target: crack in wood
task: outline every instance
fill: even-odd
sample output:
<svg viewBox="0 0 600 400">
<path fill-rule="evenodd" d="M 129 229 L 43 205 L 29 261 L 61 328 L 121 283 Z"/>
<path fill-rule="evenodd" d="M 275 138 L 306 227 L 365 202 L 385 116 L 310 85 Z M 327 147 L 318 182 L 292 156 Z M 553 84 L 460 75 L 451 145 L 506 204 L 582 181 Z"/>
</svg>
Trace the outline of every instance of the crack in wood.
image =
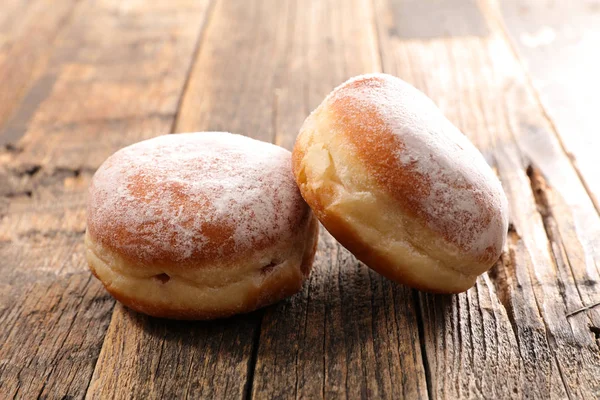
<svg viewBox="0 0 600 400">
<path fill-rule="evenodd" d="M 22 166 L 12 166 L 8 168 L 8 174 L 12 175 L 15 178 L 21 179 L 25 178 L 28 180 L 33 180 L 38 184 L 42 185 L 46 184 L 45 180 L 48 179 L 57 178 L 62 179 L 68 177 L 73 177 L 77 178 L 83 175 L 92 175 L 96 172 L 96 168 L 85 166 L 73 167 L 65 166 L 45 167 L 39 164 L 29 165 L 26 164 Z"/>
<path fill-rule="evenodd" d="M 526 173 L 530 181 L 531 188 L 533 193 L 537 208 L 543 219 L 545 219 L 551 216 L 551 211 L 549 203 L 547 196 L 545 192 L 548 188 L 548 187 L 540 172 L 531 164 L 529 164 L 526 169 Z M 554 238 L 549 237 L 550 241 Z M 551 231 L 549 235 L 552 235 Z"/>
<path fill-rule="evenodd" d="M 516 320 L 515 312 L 512 302 L 512 297 L 509 280 L 514 281 L 516 262 L 515 246 L 520 239 L 514 227 L 513 223 L 509 224 L 508 245 L 508 252 L 503 252 L 500 259 L 493 268 L 488 271 L 488 275 L 494 286 L 498 300 L 505 310 L 509 322 L 520 352 L 521 347 L 518 324 Z"/>
<path fill-rule="evenodd" d="M 22 197 L 32 198 L 33 196 L 33 191 L 31 190 L 23 190 L 25 191 L 21 191 L 9 192 L 3 195 L 5 197 L 10 199 Z"/>
<path fill-rule="evenodd" d="M 532 192 L 537 209 L 542 219 L 542 223 L 548 238 L 549 250 L 552 260 L 556 267 L 556 260 L 552 243 L 553 241 L 552 232 L 549 232 L 547 223 L 551 214 L 551 209 L 545 191 L 547 187 L 541 175 L 531 163 L 526 167 L 526 173 L 529 179 Z M 561 380 L 562 385 L 568 398 L 573 399 L 571 389 L 567 383 L 564 372 L 556 351 L 557 343 L 553 333 L 549 328 L 548 323 L 544 318 L 544 313 L 538 301 L 540 301 L 534 291 L 534 303 L 541 318 L 544 324 L 544 333 Z M 559 292 L 564 300 L 564 289 L 559 288 Z M 558 279 L 558 281 L 559 286 L 563 284 Z M 530 277 L 532 272 L 529 271 Z"/>
<path fill-rule="evenodd" d="M 309 317 L 308 319 L 311 301 L 311 285 L 315 278 L 315 274 L 311 274 L 308 281 L 304 284 L 308 285 L 307 289 L 305 310 L 304 317 L 304 337 L 306 338 L 307 334 L 308 324 Z M 294 392 L 296 399 L 298 396 L 298 387 L 299 383 L 298 370 L 300 350 L 300 344 L 295 347 L 294 363 L 295 369 L 295 375 Z M 325 371 L 326 363 L 325 365 L 325 358 L 323 361 L 323 376 L 325 380 Z M 325 354 L 324 350 L 325 348 L 325 335 L 324 334 L 323 347 L 323 354 Z M 326 327 L 326 312 L 324 318 L 323 326 Z M 262 320 L 259 327 L 262 331 Z M 323 389 L 324 391 L 324 384 Z"/>
<path fill-rule="evenodd" d="M 562 269 L 567 269 L 575 280 L 575 273 L 572 266 L 552 211 L 552 208 L 548 196 L 549 187 L 540 171 L 531 164 L 529 164 L 526 171 L 529 179 L 536 204 L 539 212 L 542 218 L 543 225 L 547 236 L 550 247 L 550 251 L 556 266 L 562 266 Z M 557 279 L 557 286 L 562 299 L 566 299 L 566 291 L 565 284 L 561 279 Z M 567 317 L 577 314 L 595 306 L 594 303 L 588 307 L 583 307 L 566 314 Z M 585 303 L 580 289 L 577 283 L 575 283 L 575 289 L 581 303 Z M 567 303 L 564 307 L 568 307 Z"/>
<path fill-rule="evenodd" d="M 21 176 L 27 176 L 31 177 L 35 175 L 41 170 L 42 166 L 38 164 L 32 164 L 34 165 L 26 166 L 24 167 L 23 171 L 18 174 Z"/>
<path fill-rule="evenodd" d="M 567 383 L 563 370 L 556 351 L 557 344 L 555 339 L 548 325 L 548 322 L 544 318 L 544 314 L 540 305 L 537 295 L 533 292 L 534 301 L 538 314 L 543 322 L 544 326 L 544 330 L 543 334 L 551 354 L 551 356 L 554 360 L 554 365 L 556 365 L 561 382 L 563 388 L 569 400 L 572 400 L 571 390 Z M 528 271 L 531 279 L 531 271 Z"/>
<path fill-rule="evenodd" d="M 206 36 L 206 33 L 210 24 L 213 19 L 216 7 L 217 0 L 210 0 L 207 6 L 204 19 L 203 20 L 191 56 L 189 65 L 186 72 L 182 87 L 177 100 L 176 112 L 173 118 L 169 131 L 170 133 L 174 133 L 178 132 L 178 128 L 181 120 L 181 113 L 184 97 L 188 93 L 191 83 L 193 74 L 196 64 L 200 59 L 199 55 Z"/>
<path fill-rule="evenodd" d="M 50 239 L 55 238 L 59 236 L 68 237 L 73 237 L 78 238 L 85 234 L 85 229 L 77 230 L 55 229 L 50 229 L 45 231 L 38 229 L 31 229 L 17 235 L 18 240 L 24 238 L 31 239 L 35 239 L 39 238 Z"/>
<path fill-rule="evenodd" d="M 575 310 L 567 313 L 566 316 L 568 318 L 585 311 L 589 310 L 598 306 L 600 306 L 600 302 L 596 302 L 596 303 L 591 304 Z"/>
<path fill-rule="evenodd" d="M 425 340 L 423 310 L 423 306 L 421 303 L 420 295 L 417 290 L 413 289 L 413 300 L 416 308 L 415 312 L 417 324 L 421 356 L 425 376 L 427 395 L 430 400 L 434 398 L 434 392 L 433 387 L 432 374 L 427 356 L 427 350 Z"/>
<path fill-rule="evenodd" d="M 253 398 L 253 394 L 252 394 L 254 379 L 255 372 L 258 356 L 259 347 L 262 328 L 262 322 L 264 317 L 265 311 L 264 309 L 257 311 L 260 315 L 258 318 L 259 320 L 255 327 L 255 330 L 253 334 L 252 347 L 251 355 L 248 360 L 248 370 L 246 378 L 246 382 L 244 388 L 243 399 L 250 400 Z"/>
<path fill-rule="evenodd" d="M 70 175 L 76 178 L 83 174 L 92 175 L 96 172 L 96 168 L 85 166 L 81 166 L 73 168 L 74 167 L 59 166 L 54 168 L 50 176 L 54 177 L 57 176 L 61 177 Z"/>
<path fill-rule="evenodd" d="M 71 178 L 78 179 L 84 175 L 91 178 L 97 169 L 88 166 L 72 167 L 64 166 L 46 167 L 40 164 L 25 164 L 20 166 L 16 165 L 10 166 L 3 171 L 3 177 L 9 184 L 7 188 L 0 188 L 0 196 L 8 199 L 12 199 L 21 197 L 32 198 L 37 192 L 40 187 L 50 187 L 58 184 L 62 187 L 64 179 Z"/>
</svg>

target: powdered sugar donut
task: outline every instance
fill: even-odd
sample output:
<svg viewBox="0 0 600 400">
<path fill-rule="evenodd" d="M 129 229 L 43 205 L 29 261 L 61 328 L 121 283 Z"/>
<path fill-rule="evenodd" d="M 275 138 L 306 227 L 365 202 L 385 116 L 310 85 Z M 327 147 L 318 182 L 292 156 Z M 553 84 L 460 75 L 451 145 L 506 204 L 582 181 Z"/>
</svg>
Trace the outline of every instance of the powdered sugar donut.
<svg viewBox="0 0 600 400">
<path fill-rule="evenodd" d="M 422 289 L 437 292 L 461 292 L 472 286 L 479 275 L 491 267 L 500 256 L 506 237 L 508 220 L 507 201 L 499 181 L 480 153 L 464 135 L 444 117 L 432 101 L 420 91 L 398 78 L 382 74 L 355 77 L 335 89 L 307 119 L 302 127 L 293 152 L 293 170 L 302 194 L 316 215 L 333 236 L 370 267 L 391 279 Z"/>
<path fill-rule="evenodd" d="M 298 291 L 309 273 L 317 242 L 318 223 L 298 191 L 290 169 L 291 153 L 280 147 L 238 135 L 219 132 L 166 135 L 134 144 L 119 151 L 107 159 L 94 175 L 89 191 L 86 242 L 87 258 L 91 269 L 114 297 L 132 309 L 154 316 L 182 319 L 203 319 L 221 317 L 249 311 L 277 301 Z"/>
</svg>

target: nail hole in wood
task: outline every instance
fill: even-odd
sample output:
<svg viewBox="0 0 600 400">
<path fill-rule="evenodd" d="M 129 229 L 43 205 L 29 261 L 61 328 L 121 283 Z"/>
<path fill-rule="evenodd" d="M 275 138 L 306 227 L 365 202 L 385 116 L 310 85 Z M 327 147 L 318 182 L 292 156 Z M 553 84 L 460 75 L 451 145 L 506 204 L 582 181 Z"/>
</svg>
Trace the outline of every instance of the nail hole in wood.
<svg viewBox="0 0 600 400">
<path fill-rule="evenodd" d="M 39 165 L 31 165 L 24 170 L 24 174 L 28 175 L 29 176 L 33 176 L 38 173 L 41 169 L 41 166 Z"/>
<path fill-rule="evenodd" d="M 171 278 L 168 274 L 164 273 L 160 273 L 162 274 L 156 275 L 152 278 L 159 280 L 163 284 L 168 282 Z"/>
<path fill-rule="evenodd" d="M 8 143 L 4 145 L 5 150 L 10 153 L 14 153 L 17 154 L 23 152 L 23 148 L 17 147 L 16 145 L 9 143 Z"/>
<path fill-rule="evenodd" d="M 583 285 L 588 286 L 594 286 L 598 283 L 595 280 L 591 279 L 587 279 L 583 280 Z"/>
<path fill-rule="evenodd" d="M 33 192 L 30 190 L 26 190 L 28 191 L 18 192 L 11 192 L 6 194 L 5 197 L 9 198 L 13 198 L 21 196 L 25 196 L 29 198 L 30 198 L 33 196 Z"/>
</svg>

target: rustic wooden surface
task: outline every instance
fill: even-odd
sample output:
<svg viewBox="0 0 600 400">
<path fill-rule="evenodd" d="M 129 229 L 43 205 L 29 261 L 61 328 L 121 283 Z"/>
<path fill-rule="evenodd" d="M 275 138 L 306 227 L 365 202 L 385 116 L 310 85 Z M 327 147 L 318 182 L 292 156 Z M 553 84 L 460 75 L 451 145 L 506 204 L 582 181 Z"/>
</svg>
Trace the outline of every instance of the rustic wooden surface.
<svg viewBox="0 0 600 400">
<path fill-rule="evenodd" d="M 10 0 L 0 5 L 0 271 L 0 398 L 394 398 L 600 398 L 600 306 L 600 206 L 598 115 L 600 3 L 596 1 L 496 0 L 176 0 L 142 1 L 126 0 Z M 466 293 L 452 296 L 429 295 L 392 283 L 363 266 L 323 230 L 312 276 L 300 294 L 266 309 L 221 321 L 189 323 L 148 318 L 117 305 L 88 271 L 83 254 L 86 188 L 94 171 L 109 154 L 126 145 L 156 135 L 182 131 L 229 130 L 291 148 L 301 122 L 332 88 L 353 75 L 375 71 L 396 74 L 426 92 L 481 150 L 502 181 L 511 205 L 509 239 L 502 259 Z"/>
</svg>

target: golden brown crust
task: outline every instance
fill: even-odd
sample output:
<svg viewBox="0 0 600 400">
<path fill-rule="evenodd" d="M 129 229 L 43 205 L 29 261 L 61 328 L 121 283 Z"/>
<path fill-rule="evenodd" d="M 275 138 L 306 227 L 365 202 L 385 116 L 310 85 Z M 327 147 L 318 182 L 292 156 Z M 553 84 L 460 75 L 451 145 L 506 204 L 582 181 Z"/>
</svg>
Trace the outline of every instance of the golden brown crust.
<svg viewBox="0 0 600 400">
<path fill-rule="evenodd" d="M 171 292 L 165 292 L 166 286 L 172 284 L 177 277 L 173 276 L 166 282 L 156 281 L 155 276 L 139 277 L 135 279 L 122 272 L 128 265 L 124 260 L 86 235 L 87 258 L 92 274 L 102 282 L 109 293 L 117 300 L 132 310 L 156 317 L 183 320 L 205 320 L 228 317 L 237 314 L 250 312 L 262 307 L 278 302 L 297 293 L 310 273 L 318 242 L 319 225 L 317 219 L 312 214 L 305 227 L 307 233 L 297 238 L 292 247 L 301 252 L 281 262 L 282 266 L 275 270 L 263 272 L 264 278 L 259 280 L 251 275 L 231 284 L 217 288 L 207 287 L 186 285 Z M 144 295 L 144 291 L 152 295 Z"/>
<path fill-rule="evenodd" d="M 175 309 L 150 303 L 146 301 L 124 296 L 118 293 L 109 291 L 113 297 L 128 307 L 139 312 L 156 317 L 183 320 L 204 320 L 224 318 L 241 313 L 247 313 L 272 304 L 298 293 L 301 289 L 305 279 L 309 277 L 318 243 L 318 236 L 319 228 L 317 219 L 312 216 L 309 230 L 314 233 L 310 236 L 312 241 L 306 248 L 300 267 L 304 279 L 299 280 L 294 276 L 288 276 L 284 279 L 269 279 L 258 288 L 254 288 L 248 293 L 246 302 L 239 307 L 215 310 L 209 310 L 193 307 L 182 309 Z"/>
<path fill-rule="evenodd" d="M 478 275 L 469 276 L 465 277 L 466 284 L 449 285 L 441 289 L 438 283 L 428 281 L 428 280 L 419 279 L 413 275 L 405 272 L 411 268 L 411 265 L 405 265 L 401 268 L 397 268 L 396 264 L 399 260 L 392 261 L 363 239 L 360 234 L 356 233 L 354 227 L 350 224 L 341 216 L 335 213 L 325 212 L 317 199 L 313 197 L 312 199 L 306 199 L 309 204 L 314 205 L 313 210 L 319 217 L 320 221 L 330 234 L 341 244 L 346 248 L 351 251 L 354 256 L 369 267 L 387 278 L 396 282 L 402 283 L 414 288 L 432 293 L 459 293 L 472 286 Z M 314 196 L 312 193 L 307 196 Z"/>
<path fill-rule="evenodd" d="M 315 215 L 321 223 L 334 238 L 347 249 L 352 252 L 355 257 L 377 272 L 389 279 L 417 289 L 433 293 L 460 293 L 472 286 L 477 278 L 478 274 L 470 275 L 451 271 L 451 275 L 461 275 L 452 282 L 447 282 L 441 287 L 439 281 L 422 279 L 422 275 L 410 273 L 412 266 L 409 260 L 397 259 L 391 259 L 388 255 L 378 251 L 377 247 L 362 237 L 357 231 L 357 226 L 347 221 L 346 216 L 339 213 L 334 210 L 328 210 L 322 201 L 324 192 L 335 191 L 330 185 L 326 184 L 317 192 L 309 190 L 302 190 L 304 198 L 311 207 Z M 303 151 L 299 149 L 294 155 L 299 155 L 293 162 L 294 170 L 300 170 L 300 162 Z M 299 185 L 304 186 L 301 181 Z"/>
<path fill-rule="evenodd" d="M 459 292 L 471 287 L 478 275 L 489 268 L 499 257 L 505 240 L 507 221 L 507 202 L 499 182 L 480 154 L 423 94 L 397 78 L 381 74 L 354 78 L 334 90 L 306 120 L 299 134 L 292 156 L 293 171 L 303 196 L 325 227 L 346 247 L 369 266 L 391 279 L 433 292 Z M 442 275 L 447 282 L 439 282 Z"/>
</svg>

